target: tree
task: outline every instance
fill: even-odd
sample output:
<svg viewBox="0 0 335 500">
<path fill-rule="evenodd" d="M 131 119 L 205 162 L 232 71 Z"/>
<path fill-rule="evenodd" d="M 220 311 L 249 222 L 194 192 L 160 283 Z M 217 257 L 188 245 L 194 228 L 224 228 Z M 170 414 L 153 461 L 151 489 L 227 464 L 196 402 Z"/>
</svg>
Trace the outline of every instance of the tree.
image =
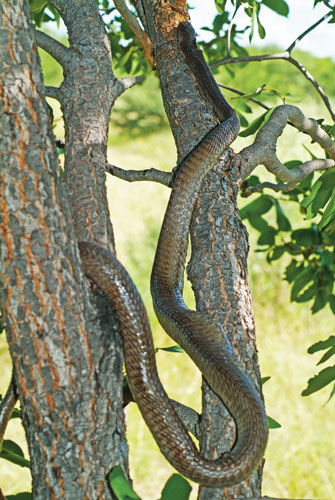
<svg viewBox="0 0 335 500">
<path fill-rule="evenodd" d="M 113 498 L 107 476 L 118 465 L 128 472 L 127 450 L 122 411 L 122 351 L 117 322 L 107 297 L 86 280 L 80 262 L 76 241 L 97 243 L 114 254 L 115 248 L 104 185 L 106 169 L 127 177 L 136 176 L 105 164 L 110 110 L 120 94 L 140 80 L 134 77 L 117 80 L 111 68 L 109 43 L 97 5 L 110 14 L 108 2 L 54 0 L 30 2 L 36 24 L 51 15 L 62 17 L 68 29 L 69 48 L 32 26 L 27 2 L 3 2 L 1 7 L 2 89 L 1 99 L 2 213 L 1 270 L 2 308 L 30 453 L 34 498 Z M 277 210 L 278 231 L 289 231 L 289 222 L 276 198 L 263 194 L 241 212 L 261 233 L 259 244 L 264 244 L 270 261 L 286 252 L 294 256 L 286 275 L 293 284 L 295 300 L 314 300 L 315 310 L 328 304 L 334 309 L 333 279 L 334 263 L 330 250 L 334 216 L 333 173 L 335 150 L 331 127 L 319 127 L 314 120 L 307 120 L 298 109 L 285 105 L 265 113 L 247 131 L 262 127 L 253 145 L 234 155 L 230 149 L 204 180 L 191 223 L 192 258 L 188 269 L 196 297 L 198 311 L 206 311 L 221 323 L 249 377 L 260 391 L 260 382 L 252 310 L 247 278 L 247 235 L 238 213 L 237 196 L 242 183 L 261 162 L 284 183 L 278 184 L 261 183 L 254 175 L 242 184 L 244 196 L 270 188 L 285 193 L 305 208 L 309 217 L 321 215 L 309 233 L 292 234 L 293 244 L 277 245 L 275 230 L 261 217 L 273 207 Z M 198 83 L 192 75 L 178 47 L 176 26 L 187 19 L 186 2 L 148 2 L 133 2 L 147 35 L 142 32 L 122 2 L 115 2 L 121 14 L 135 31 L 150 64 L 155 63 L 160 80 L 165 107 L 176 142 L 179 160 L 183 159 L 216 124 L 216 118 Z M 212 459 L 212 448 L 218 454 L 230 448 L 235 436 L 228 413 L 204 381 L 204 407 L 198 433 L 203 453 Z M 286 167 L 275 156 L 275 141 L 288 121 L 312 137 L 326 152 L 326 159 Z M 230 21 L 226 35 L 228 54 L 223 63 L 241 61 L 242 51 L 234 37 L 233 13 L 229 19 L 226 2 L 216 2 L 219 12 L 213 25 L 214 41 L 203 47 L 209 55 L 221 42 L 220 31 Z M 260 496 L 261 465 L 248 480 L 229 489 L 200 487 L 199 498 L 247 498 Z M 65 171 L 59 168 L 45 94 L 61 102 L 65 128 Z M 36 44 L 50 53 L 63 68 L 64 80 L 60 88 L 43 88 Z M 128 69 L 135 63 L 144 68 L 136 39 L 126 47 L 119 45 L 116 59 Z M 246 7 L 252 21 L 262 33 L 259 11 L 261 4 L 251 0 Z M 128 39 L 132 36 L 124 20 L 120 20 L 122 31 L 109 37 L 113 46 L 123 36 Z M 170 186 L 176 176 L 151 172 L 153 178 Z M 262 1 L 284 16 L 286 2 Z M 312 185 L 312 172 L 323 169 L 327 171 Z M 329 367 L 326 378 L 328 383 L 334 379 L 333 367 Z M 319 90 L 329 111 L 334 116 L 327 96 Z M 188 422 L 185 408 L 179 407 L 182 418 Z M 241 58 L 232 60 L 230 53 L 235 50 Z M 293 63 L 290 46 L 285 57 Z M 335 13 L 327 1 L 330 17 Z M 332 347 L 331 340 L 322 347 Z M 153 58 L 150 40 L 155 48 Z"/>
</svg>

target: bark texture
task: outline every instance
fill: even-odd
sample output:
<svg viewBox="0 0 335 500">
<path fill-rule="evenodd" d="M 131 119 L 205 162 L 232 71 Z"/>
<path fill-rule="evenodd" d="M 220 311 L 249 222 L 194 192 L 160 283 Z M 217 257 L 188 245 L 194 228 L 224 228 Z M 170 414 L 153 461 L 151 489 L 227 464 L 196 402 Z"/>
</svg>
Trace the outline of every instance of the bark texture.
<svg viewBox="0 0 335 500">
<path fill-rule="evenodd" d="M 67 122 L 67 177 L 71 189 L 66 194 L 57 157 L 45 99 L 37 51 L 27 1 L 2 1 L 0 8 L 0 91 L 1 232 L 1 301 L 31 458 L 34 500 L 63 499 L 70 500 L 112 498 L 106 478 L 109 471 L 118 463 L 127 470 L 127 447 L 125 439 L 121 397 L 122 357 L 121 343 L 111 311 L 104 298 L 90 293 L 80 265 L 75 236 L 107 242 L 113 248 L 112 232 L 108 217 L 104 187 L 104 171 L 108 121 L 112 100 L 93 88 L 97 72 L 103 73 L 110 86 L 110 97 L 114 83 L 119 94 L 119 88 L 111 72 L 109 52 L 95 2 L 59 2 L 57 6 L 72 15 L 71 34 L 77 41 L 78 57 L 71 59 L 71 52 L 66 53 L 68 66 L 73 65 L 72 82 L 69 71 L 62 89 L 63 109 Z M 99 54 L 84 62 L 84 53 L 91 51 L 86 36 L 90 25 L 90 41 Z M 76 25 L 76 20 L 83 12 L 86 18 Z M 79 169 L 80 187 L 75 176 Z M 71 84 L 76 98 L 71 99 Z"/>
<path fill-rule="evenodd" d="M 241 364 L 255 384 L 256 388 L 261 391 L 251 298 L 247 277 L 248 236 L 239 216 L 237 205 L 237 197 L 241 181 L 238 161 L 231 167 L 231 153 L 229 149 L 224 155 L 224 160 L 212 170 L 204 180 L 191 227 L 192 256 L 188 269 L 188 274 L 194 290 L 198 309 L 209 313 L 218 319 L 225 329 Z M 157 1 L 143 0 L 145 16 L 142 21 L 148 27 L 154 50 L 165 107 L 176 143 L 179 159 L 183 158 L 217 122 L 209 104 L 206 100 L 200 87 L 193 77 L 178 48 L 177 37 L 177 25 L 183 21 L 189 21 L 186 4 L 183 0 L 175 1 Z M 233 421 L 221 402 L 204 381 L 203 386 L 203 412 L 201 422 L 202 433 L 200 439 L 201 450 L 209 458 L 217 458 L 222 452 L 230 449 L 235 439 L 235 430 Z M 246 498 L 260 495 L 262 467 L 258 469 L 249 480 L 230 488 L 219 489 L 199 487 L 199 499 L 208 500 L 231 499 L 241 497 Z"/>
</svg>

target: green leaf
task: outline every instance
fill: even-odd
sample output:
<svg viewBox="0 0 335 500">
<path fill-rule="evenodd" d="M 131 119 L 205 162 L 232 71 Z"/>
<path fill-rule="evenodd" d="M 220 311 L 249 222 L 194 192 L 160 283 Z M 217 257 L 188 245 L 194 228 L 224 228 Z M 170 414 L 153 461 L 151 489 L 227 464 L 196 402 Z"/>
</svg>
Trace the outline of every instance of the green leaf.
<svg viewBox="0 0 335 500">
<path fill-rule="evenodd" d="M 2 446 L 0 457 L 17 465 L 24 467 L 30 468 L 30 464 L 29 460 L 25 459 L 23 452 L 19 446 L 14 442 L 10 440 L 4 440 Z"/>
<path fill-rule="evenodd" d="M 254 3 L 251 7 L 245 8 L 245 11 L 247 15 L 251 18 L 251 27 L 249 37 L 249 41 L 250 43 L 252 39 L 254 34 L 255 20 L 257 9 L 257 7 Z M 250 1 L 249 4 L 250 6 Z"/>
<path fill-rule="evenodd" d="M 260 245 L 267 245 L 271 246 L 274 245 L 275 239 L 277 232 L 272 226 L 267 225 L 266 229 L 264 229 L 261 233 L 260 237 L 258 238 L 257 243 Z"/>
<path fill-rule="evenodd" d="M 262 126 L 266 124 L 269 119 L 275 108 L 271 108 L 271 109 L 267 111 L 258 117 L 250 124 L 248 128 L 239 133 L 239 136 L 244 137 L 250 136 L 251 135 L 255 133 Z M 254 96 L 259 94 L 263 89 L 263 87 L 252 94 L 244 95 L 243 98 L 248 97 L 254 97 Z"/>
<path fill-rule="evenodd" d="M 318 365 L 319 365 L 327 361 L 331 356 L 335 355 L 335 346 L 331 348 L 322 356 L 322 357 L 317 364 Z"/>
<path fill-rule="evenodd" d="M 284 213 L 280 205 L 277 200 L 274 199 L 273 202 L 274 205 L 276 210 L 276 214 L 277 224 L 280 231 L 291 231 L 291 225 L 289 220 Z"/>
<path fill-rule="evenodd" d="M 112 489 L 118 500 L 141 500 L 139 496 L 135 493 L 131 485 L 125 475 L 121 467 L 119 466 L 115 466 L 109 475 L 109 479 L 110 485 Z"/>
<path fill-rule="evenodd" d="M 334 189 L 330 199 L 323 215 L 320 222 L 319 221 L 318 227 L 321 229 L 326 226 L 331 220 L 335 218 L 335 185 L 333 189 Z"/>
<path fill-rule="evenodd" d="M 268 425 L 269 429 L 274 429 L 281 428 L 281 424 L 280 424 L 276 421 L 270 417 L 268 415 L 267 417 Z"/>
<path fill-rule="evenodd" d="M 23 492 L 13 495 L 6 495 L 6 500 L 32 500 L 32 493 L 28 492 Z"/>
<path fill-rule="evenodd" d="M 324 307 L 325 307 L 328 302 L 328 294 L 327 290 L 321 289 L 319 289 L 316 294 L 315 299 L 313 305 L 311 309 L 312 314 L 314 314 L 318 312 Z M 306 300 L 310 300 L 310 297 L 309 299 Z"/>
<path fill-rule="evenodd" d="M 333 169 L 328 170 L 319 178 L 317 180 L 312 187 L 310 194 L 301 202 L 301 206 L 310 209 L 307 219 L 314 217 L 317 213 L 319 209 L 323 207 L 327 202 L 333 193 L 335 184 L 335 170 Z"/>
<path fill-rule="evenodd" d="M 239 133 L 239 136 L 244 137 L 246 137 L 253 134 L 262 126 L 266 113 L 261 114 L 259 117 L 252 121 L 250 125 L 245 129 Z"/>
<path fill-rule="evenodd" d="M 192 489 L 188 481 L 178 474 L 173 474 L 168 480 L 164 487 L 162 491 L 161 500 L 188 500 L 190 493 Z"/>
<path fill-rule="evenodd" d="M 268 262 L 271 262 L 277 260 L 282 257 L 282 256 L 285 252 L 286 249 L 285 246 L 276 246 L 276 247 L 270 250 L 268 255 L 267 258 Z"/>
<path fill-rule="evenodd" d="M 262 217 L 258 216 L 249 216 L 248 219 L 250 224 L 261 233 L 265 233 L 269 227 L 267 223 Z"/>
<path fill-rule="evenodd" d="M 263 26 L 260 21 L 258 13 L 257 13 L 256 17 L 257 21 L 258 31 L 259 37 L 262 39 L 264 39 L 266 35 L 266 32 Z"/>
<path fill-rule="evenodd" d="M 320 240 L 319 233 L 315 225 L 314 225 L 309 228 L 299 229 L 292 232 L 291 235 L 292 240 L 299 246 L 302 247 L 308 247 L 314 245 L 320 244 Z"/>
<path fill-rule="evenodd" d="M 219 36 L 220 31 L 222 28 L 224 24 L 228 23 L 228 14 L 226 11 L 225 13 L 219 14 L 215 16 L 213 23 L 213 30 L 216 35 Z"/>
<path fill-rule="evenodd" d="M 29 1 L 30 7 L 31 12 L 36 12 L 42 9 L 48 2 L 47 0 L 31 0 Z"/>
<path fill-rule="evenodd" d="M 308 380 L 308 385 L 306 389 L 302 392 L 302 396 L 307 396 L 323 388 L 327 385 L 335 380 L 335 366 L 331 366 L 333 367 L 328 367 L 321 371 L 314 377 Z"/>
<path fill-rule="evenodd" d="M 335 382 L 334 385 L 329 397 L 324 406 L 330 401 L 335 394 Z"/>
<path fill-rule="evenodd" d="M 315 274 L 315 269 L 308 266 L 308 267 L 304 268 L 296 277 L 293 284 L 291 292 L 291 301 L 297 301 L 303 290 L 307 285 L 307 284 L 311 282 Z"/>
<path fill-rule="evenodd" d="M 261 215 L 266 213 L 271 209 L 273 204 L 272 199 L 266 196 L 262 195 L 244 207 L 240 210 L 240 215 L 242 219 L 248 218 L 255 215 Z"/>
<path fill-rule="evenodd" d="M 261 4 L 266 6 L 277 13 L 285 17 L 287 17 L 289 12 L 289 8 L 287 4 L 284 0 L 263 0 Z"/>
<path fill-rule="evenodd" d="M 225 8 L 226 2 L 228 0 L 215 0 L 215 5 L 218 12 L 222 14 L 223 13 L 225 12 Z"/>
<path fill-rule="evenodd" d="M 183 353 L 185 352 L 183 348 L 182 349 L 179 345 L 175 345 L 173 346 L 172 346 L 164 348 L 156 348 L 156 351 L 161 350 L 170 352 L 179 353 Z"/>
<path fill-rule="evenodd" d="M 264 385 L 267 381 L 271 379 L 271 376 L 264 376 L 266 377 L 262 377 L 261 380 L 261 384 Z"/>
<path fill-rule="evenodd" d="M 304 291 L 294 300 L 299 303 L 305 302 L 311 300 L 315 297 L 318 292 L 317 285 L 318 284 L 314 282 L 304 290 Z"/>
<path fill-rule="evenodd" d="M 295 278 L 303 268 L 303 264 L 302 264 L 298 266 L 297 262 L 294 258 L 286 268 L 285 273 L 285 278 L 284 278 L 288 283 L 292 283 L 293 282 Z"/>
</svg>

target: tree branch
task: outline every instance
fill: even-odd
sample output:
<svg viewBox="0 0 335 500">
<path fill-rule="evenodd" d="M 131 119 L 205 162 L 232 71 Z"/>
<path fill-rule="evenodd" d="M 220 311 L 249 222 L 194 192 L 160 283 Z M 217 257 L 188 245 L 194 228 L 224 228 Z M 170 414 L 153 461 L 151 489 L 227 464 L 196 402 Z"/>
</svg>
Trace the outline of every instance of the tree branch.
<svg viewBox="0 0 335 500">
<path fill-rule="evenodd" d="M 239 96 L 243 96 L 246 94 L 234 88 L 233 88 L 217 82 L 218 86 L 236 94 L 238 94 Z M 247 99 L 253 102 L 263 108 L 267 110 L 271 109 L 270 108 L 270 107 L 258 100 L 253 98 L 251 98 Z"/>
<path fill-rule="evenodd" d="M 111 85 L 116 85 L 116 88 L 112 90 L 115 97 L 115 98 L 120 96 L 121 95 L 127 90 L 133 86 L 138 84 L 142 82 L 142 76 L 137 76 L 135 77 L 125 77 L 112 83 L 114 84 Z"/>
<path fill-rule="evenodd" d="M 60 102 L 61 101 L 60 90 L 59 88 L 51 86 L 45 86 L 45 93 L 46 97 L 54 98 Z"/>
<path fill-rule="evenodd" d="M 257 165 L 262 164 L 272 173 L 288 184 L 283 185 L 279 184 L 265 183 L 244 190 L 244 194 L 248 195 L 254 192 L 260 191 L 265 188 L 270 188 L 276 191 L 288 191 L 294 188 L 297 183 L 302 181 L 307 175 L 316 170 L 323 170 L 335 166 L 335 143 L 321 127 L 317 123 L 314 119 L 306 118 L 299 108 L 287 105 L 283 105 L 276 108 L 271 115 L 268 121 L 259 131 L 256 136 L 254 143 L 240 152 L 238 156 L 242 163 L 241 174 L 243 179 L 247 177 L 254 169 Z M 284 128 L 288 122 L 289 119 L 300 131 L 305 132 L 327 152 L 330 159 L 313 160 L 304 163 L 290 170 L 281 163 L 276 154 L 276 143 Z"/>
<path fill-rule="evenodd" d="M 309 33 L 313 30 L 320 24 L 329 17 L 331 16 L 331 12 L 329 12 L 322 17 L 315 23 L 307 29 L 295 39 L 287 49 L 286 48 L 287 52 L 291 53 L 294 48 L 295 48 L 296 44 L 300 41 Z"/>
<path fill-rule="evenodd" d="M 114 4 L 117 9 L 121 15 L 123 17 L 143 48 L 143 54 L 145 58 L 153 69 L 155 69 L 155 61 L 153 53 L 152 44 L 148 37 L 143 30 L 134 14 L 129 10 L 126 4 L 125 0 L 114 0 Z"/>
<path fill-rule="evenodd" d="M 154 168 L 142 170 L 126 170 L 110 164 L 106 164 L 106 171 L 110 174 L 121 179 L 129 182 L 142 181 L 150 181 L 159 183 L 164 185 L 171 188 L 171 184 L 173 176 L 172 173 L 168 172 L 161 171 Z"/>
<path fill-rule="evenodd" d="M 41 48 L 51 55 L 63 68 L 68 65 L 72 57 L 72 51 L 67 47 L 61 43 L 45 33 L 39 30 L 35 30 L 35 36 L 36 44 Z"/>
<path fill-rule="evenodd" d="M 302 64 L 291 56 L 292 51 L 298 42 L 314 29 L 332 14 L 329 12 L 295 39 L 285 51 L 274 54 L 268 54 L 252 56 L 232 57 L 228 54 L 225 58 L 210 65 L 211 68 L 232 63 L 261 61 L 274 60 L 279 60 L 277 59 L 285 60 L 295 66 L 314 87 L 320 96 L 332 118 L 335 122 L 335 113 L 326 94 L 322 88 L 312 75 L 302 66 Z"/>
</svg>

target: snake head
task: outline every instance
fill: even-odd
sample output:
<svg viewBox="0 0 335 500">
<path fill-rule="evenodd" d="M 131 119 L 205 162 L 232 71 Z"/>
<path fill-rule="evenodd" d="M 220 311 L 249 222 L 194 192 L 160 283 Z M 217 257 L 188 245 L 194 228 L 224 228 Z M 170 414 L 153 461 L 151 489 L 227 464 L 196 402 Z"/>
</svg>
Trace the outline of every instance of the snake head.
<svg viewBox="0 0 335 500">
<path fill-rule="evenodd" d="M 181 22 L 178 26 L 178 42 L 180 50 L 184 53 L 189 50 L 191 46 L 196 46 L 196 35 L 194 30 L 192 26 L 189 22 Z"/>
</svg>

